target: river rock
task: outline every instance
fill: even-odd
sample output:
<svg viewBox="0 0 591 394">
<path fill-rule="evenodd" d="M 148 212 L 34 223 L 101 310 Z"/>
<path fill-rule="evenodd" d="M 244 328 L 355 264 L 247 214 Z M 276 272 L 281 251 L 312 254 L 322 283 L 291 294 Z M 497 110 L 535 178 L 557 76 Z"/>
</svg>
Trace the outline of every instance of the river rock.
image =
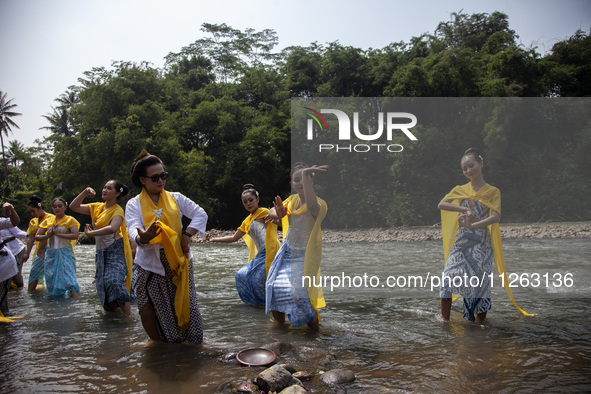
<svg viewBox="0 0 591 394">
<path fill-rule="evenodd" d="M 262 391 L 269 392 L 279 392 L 288 387 L 294 385 L 302 386 L 302 384 L 299 380 L 292 376 L 292 374 L 284 368 L 279 365 L 275 365 L 260 373 L 254 380 L 254 382 Z"/>
<path fill-rule="evenodd" d="M 292 374 L 295 378 L 296 378 L 300 380 L 300 381 L 309 380 L 314 377 L 314 373 L 307 371 L 298 371 Z"/>
<path fill-rule="evenodd" d="M 221 361 L 225 363 L 229 363 L 238 361 L 237 360 L 236 357 L 237 353 L 228 353 L 221 356 Z"/>
<path fill-rule="evenodd" d="M 278 356 L 286 354 L 295 351 L 295 346 L 289 343 L 285 342 L 279 342 L 281 341 L 277 342 L 276 342 L 264 345 L 263 348 L 265 348 L 272 351 Z"/>
<path fill-rule="evenodd" d="M 242 383 L 235 387 L 232 391 L 233 394 L 260 394 L 261 392 L 260 388 L 255 384 L 250 382 L 245 382 L 247 383 Z M 220 391 L 215 391 L 218 392 Z"/>
<path fill-rule="evenodd" d="M 296 368 L 290 365 L 286 364 L 279 364 L 280 366 L 284 368 L 293 375 L 297 370 Z"/>
<path fill-rule="evenodd" d="M 290 386 L 281 391 L 279 394 L 307 394 L 308 392 L 306 389 L 301 386 L 295 385 L 291 385 L 293 386 Z"/>
<path fill-rule="evenodd" d="M 324 359 L 319 362 L 319 366 L 326 369 L 330 367 L 334 362 L 336 360 L 336 356 L 331 354 L 328 354 Z"/>
<path fill-rule="evenodd" d="M 355 375 L 353 371 L 345 369 L 335 369 L 328 371 L 321 375 L 320 379 L 324 382 L 331 385 L 334 384 L 339 384 L 344 383 L 351 382 L 355 380 Z"/>
</svg>

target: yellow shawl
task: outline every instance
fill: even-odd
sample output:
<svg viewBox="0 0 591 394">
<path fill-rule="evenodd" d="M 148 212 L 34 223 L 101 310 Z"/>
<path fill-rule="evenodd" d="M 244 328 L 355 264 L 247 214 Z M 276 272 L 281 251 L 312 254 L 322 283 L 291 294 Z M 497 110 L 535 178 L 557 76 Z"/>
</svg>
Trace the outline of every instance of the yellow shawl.
<svg viewBox="0 0 591 394">
<path fill-rule="evenodd" d="M 190 316 L 189 279 L 189 259 L 183 252 L 181 247 L 182 227 L 178 205 L 171 194 L 163 190 L 160 194 L 158 206 L 155 205 L 144 188 L 139 197 L 145 229 L 147 229 L 151 223 L 156 222 L 157 226 L 161 229 L 160 234 L 151 240 L 149 244 L 161 244 L 163 248 L 172 273 L 172 282 L 177 288 L 175 296 L 175 311 L 180 329 L 184 331 L 189 328 Z"/>
<path fill-rule="evenodd" d="M 39 228 L 42 221 L 50 216 L 54 216 L 54 215 L 50 213 L 46 213 L 42 219 L 35 217 L 30 220 L 28 229 L 27 229 L 26 233 L 29 235 L 33 235 L 33 236 L 37 233 L 38 229 Z M 36 241 L 35 244 L 35 249 L 33 255 L 34 256 L 36 256 L 38 251 L 39 243 L 41 241 Z"/>
<path fill-rule="evenodd" d="M 68 215 L 64 215 L 61 219 L 56 221 L 55 214 L 50 216 L 46 216 L 45 218 L 39 226 L 41 228 L 47 229 L 55 224 L 59 227 L 59 226 L 63 226 L 67 228 L 76 227 L 78 230 L 80 225 L 76 219 Z M 75 239 L 70 241 L 73 252 L 74 248 L 77 242 Z"/>
<path fill-rule="evenodd" d="M 320 205 L 320 210 L 317 216 L 307 244 L 304 266 L 304 276 L 311 278 L 316 278 L 314 283 L 321 283 L 320 276 L 320 265 L 322 254 L 322 246 L 321 223 L 326 215 L 327 211 L 327 205 L 325 201 L 317 197 L 318 204 Z M 308 211 L 306 203 L 300 206 L 301 201 L 299 195 L 295 194 L 287 198 L 282 204 L 287 208 L 287 215 L 282 219 L 283 235 L 284 240 L 289 228 L 289 222 L 288 217 L 293 215 L 297 216 L 305 214 Z M 318 316 L 318 321 L 320 321 L 320 316 L 317 309 L 327 306 L 324 298 L 322 287 L 317 287 L 309 286 L 307 289 L 311 304 Z"/>
<path fill-rule="evenodd" d="M 501 195 L 498 189 L 486 183 L 478 192 L 475 192 L 470 182 L 464 185 L 458 185 L 449 193 L 444 198 L 444 200 L 452 200 L 453 204 L 459 205 L 460 200 L 469 200 L 473 202 L 477 201 L 489 208 L 491 212 L 494 211 L 501 213 Z M 521 309 L 515 302 L 506 272 L 499 223 L 497 222 L 488 226 L 491 237 L 494 258 L 498 273 L 503 276 L 505 288 L 511 300 L 517 309 L 527 316 L 534 316 L 534 314 L 530 314 Z M 458 229 L 458 212 L 441 210 L 443 243 L 445 259 L 446 263 Z"/>
<path fill-rule="evenodd" d="M 120 205 L 116 204 L 107 209 L 104 209 L 106 203 L 90 203 L 88 206 L 93 224 L 94 228 L 102 228 L 108 226 L 114 217 L 119 216 L 123 218 L 123 221 L 116 235 L 121 237 L 123 240 L 124 248 L 124 252 L 127 269 L 126 286 L 129 293 L 131 286 L 133 260 L 129 237 L 125 220 L 124 211 Z"/>
<path fill-rule="evenodd" d="M 266 267 L 266 273 L 268 276 L 269 269 L 280 246 L 277 236 L 277 225 L 269 221 L 266 225 L 265 247 L 266 253 L 265 263 Z M 258 252 L 255 244 L 251 237 L 248 235 L 252 222 L 258 219 L 268 216 L 268 208 L 257 208 L 259 209 L 246 218 L 238 229 L 246 234 L 242 236 L 249 250 L 249 261 L 255 258 Z"/>
</svg>

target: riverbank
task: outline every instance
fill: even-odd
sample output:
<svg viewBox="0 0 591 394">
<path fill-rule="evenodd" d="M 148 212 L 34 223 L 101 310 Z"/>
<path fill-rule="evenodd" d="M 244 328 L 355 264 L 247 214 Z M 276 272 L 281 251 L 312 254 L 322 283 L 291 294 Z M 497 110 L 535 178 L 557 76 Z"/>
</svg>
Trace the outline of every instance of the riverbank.
<svg viewBox="0 0 591 394">
<path fill-rule="evenodd" d="M 379 242 L 411 242 L 442 239 L 440 225 L 433 226 L 405 227 L 358 229 L 354 230 L 348 229 L 342 230 L 322 229 L 323 243 Z M 501 234 L 503 239 L 530 239 L 553 238 L 591 238 L 591 222 L 548 222 L 544 223 L 501 223 Z M 214 237 L 232 235 L 235 230 L 209 230 Z M 196 242 L 204 242 L 203 238 L 199 240 L 195 239 Z M 281 230 L 278 234 L 281 240 Z"/>
</svg>

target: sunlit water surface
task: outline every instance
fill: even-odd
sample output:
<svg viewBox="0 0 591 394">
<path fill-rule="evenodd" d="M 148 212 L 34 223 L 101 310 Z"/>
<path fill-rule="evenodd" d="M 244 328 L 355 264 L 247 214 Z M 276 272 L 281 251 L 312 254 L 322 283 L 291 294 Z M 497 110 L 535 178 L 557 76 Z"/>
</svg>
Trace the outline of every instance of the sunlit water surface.
<svg viewBox="0 0 591 394">
<path fill-rule="evenodd" d="M 528 279 L 535 273 L 542 275 L 542 282 L 535 286 L 513 288 L 519 306 L 538 316 L 526 317 L 514 308 L 498 280 L 493 283 L 493 307 L 484 326 L 465 321 L 461 314 L 461 301 L 454 303 L 451 324 L 440 323 L 438 290 L 431 291 L 432 275 L 440 275 L 443 264 L 441 242 L 328 244 L 324 246 L 323 273 L 332 284 L 351 278 L 351 288 L 325 289 L 327 307 L 321 310 L 322 320 L 321 333 L 316 335 L 303 328 L 277 327 L 264 312 L 264 308 L 248 306 L 240 301 L 234 287 L 234 274 L 246 261 L 247 251 L 244 245 L 193 244 L 197 290 L 204 321 L 205 349 L 189 345 L 159 345 L 146 347 L 147 338 L 133 304 L 131 318 L 104 312 L 99 304 L 93 283 L 94 267 L 94 246 L 77 246 L 78 277 L 83 297 L 77 300 L 50 297 L 43 291 L 10 290 L 9 301 L 12 315 L 27 315 L 14 323 L 0 325 L 0 388 L 4 393 L 21 392 L 227 392 L 258 374 L 263 367 L 248 367 L 225 360 L 227 354 L 277 341 L 291 342 L 298 351 L 279 359 L 303 369 L 318 370 L 318 362 L 330 355 L 335 357 L 332 366 L 352 369 L 356 375 L 356 381 L 338 386 L 349 393 L 407 391 L 467 392 L 482 391 L 591 391 L 591 342 L 589 308 L 591 277 L 591 243 L 587 240 L 563 240 L 506 240 L 504 246 L 508 269 Z M 405 288 L 385 286 L 387 277 L 425 277 L 431 277 L 421 289 L 412 283 Z M 316 378 L 304 384 L 314 392 L 326 391 L 326 386 Z M 545 272 L 551 280 L 571 272 L 573 283 L 545 282 Z M 359 286 L 365 273 L 367 288 Z M 30 263 L 23 268 L 27 280 Z"/>
</svg>

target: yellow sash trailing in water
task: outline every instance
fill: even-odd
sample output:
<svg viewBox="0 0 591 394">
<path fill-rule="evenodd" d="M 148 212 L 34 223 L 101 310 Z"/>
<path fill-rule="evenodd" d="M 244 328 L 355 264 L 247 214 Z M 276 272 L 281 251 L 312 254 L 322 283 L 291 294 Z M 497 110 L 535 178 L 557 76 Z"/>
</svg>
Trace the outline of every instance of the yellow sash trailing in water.
<svg viewBox="0 0 591 394">
<path fill-rule="evenodd" d="M 325 201 L 317 197 L 318 204 L 320 205 L 320 210 L 317 216 L 308 241 L 305 255 L 304 270 L 304 276 L 311 278 L 316 283 L 321 284 L 320 271 L 320 266 L 322 254 L 322 245 L 321 224 L 327 212 L 327 205 Z M 282 220 L 283 234 L 284 240 L 289 228 L 288 216 L 299 216 L 304 214 L 308 211 L 306 203 L 300 206 L 301 201 L 299 195 L 295 194 L 286 199 L 283 204 L 287 209 L 287 214 Z M 323 295 L 323 291 L 321 286 L 308 286 L 307 289 L 311 304 L 318 314 L 318 321 L 320 321 L 320 317 L 317 309 L 327 306 Z"/>
<path fill-rule="evenodd" d="M 0 323 L 7 323 L 14 322 L 13 318 L 14 319 L 18 319 L 26 317 L 24 316 L 15 316 L 5 317 L 1 311 L 0 312 Z"/>
<path fill-rule="evenodd" d="M 40 225 L 42 221 L 50 216 L 54 216 L 53 214 L 47 213 L 46 213 L 43 218 L 37 218 L 35 217 L 30 220 L 28 229 L 27 229 L 26 233 L 29 235 L 35 236 Z M 35 244 L 35 249 L 33 255 L 33 256 L 37 256 L 37 253 L 40 241 L 36 241 Z"/>
<path fill-rule="evenodd" d="M 160 194 L 158 206 L 155 205 L 144 188 L 139 197 L 145 229 L 149 227 L 154 221 L 161 230 L 158 236 L 151 240 L 149 244 L 161 244 L 163 248 L 172 273 L 172 282 L 176 286 L 175 303 L 175 311 L 180 329 L 184 331 L 189 328 L 190 316 L 189 277 L 189 261 L 187 256 L 183 253 L 181 245 L 182 227 L 178 205 L 170 193 L 163 190 Z"/>
<path fill-rule="evenodd" d="M 443 198 L 446 200 L 452 200 L 453 204 L 459 205 L 460 200 L 469 200 L 475 202 L 477 201 L 489 208 L 491 212 L 494 211 L 501 213 L 501 195 L 498 189 L 486 183 L 477 193 L 473 188 L 470 182 L 464 185 L 458 185 L 449 193 Z M 521 309 L 515 302 L 506 272 L 499 224 L 498 222 L 488 226 L 491 237 L 494 259 L 498 274 L 503 276 L 505 289 L 515 307 L 525 315 L 532 316 L 536 314 L 530 314 Z M 442 231 L 445 259 L 446 263 L 458 229 L 458 212 L 441 210 L 442 226 Z"/>
<path fill-rule="evenodd" d="M 61 219 L 56 221 L 56 217 L 53 215 L 47 216 L 39 226 L 41 228 L 47 229 L 55 224 L 59 227 L 62 226 L 69 229 L 73 227 L 79 229 L 80 223 L 73 217 L 68 215 L 64 215 Z M 71 246 L 74 253 L 74 248 L 77 242 L 75 239 L 70 241 Z"/>
<path fill-rule="evenodd" d="M 120 205 L 116 204 L 104 210 L 106 203 L 88 203 L 91 218 L 94 228 L 99 229 L 108 226 L 114 217 L 119 216 L 123 218 L 123 221 L 116 235 L 121 237 L 123 239 L 125 260 L 127 269 L 126 286 L 129 293 L 131 285 L 133 260 L 129 237 L 125 220 L 124 211 Z"/>
<path fill-rule="evenodd" d="M 246 218 L 238 229 L 246 234 L 242 237 L 249 250 L 249 261 L 255 258 L 258 252 L 255 244 L 251 237 L 248 234 L 250 230 L 250 225 L 256 220 L 268 216 L 269 209 L 265 208 L 257 208 L 259 209 Z M 268 276 L 269 269 L 280 246 L 280 244 L 277 238 L 277 224 L 270 222 L 266 224 L 265 248 L 266 252 L 265 263 L 266 269 L 266 273 Z"/>
</svg>

